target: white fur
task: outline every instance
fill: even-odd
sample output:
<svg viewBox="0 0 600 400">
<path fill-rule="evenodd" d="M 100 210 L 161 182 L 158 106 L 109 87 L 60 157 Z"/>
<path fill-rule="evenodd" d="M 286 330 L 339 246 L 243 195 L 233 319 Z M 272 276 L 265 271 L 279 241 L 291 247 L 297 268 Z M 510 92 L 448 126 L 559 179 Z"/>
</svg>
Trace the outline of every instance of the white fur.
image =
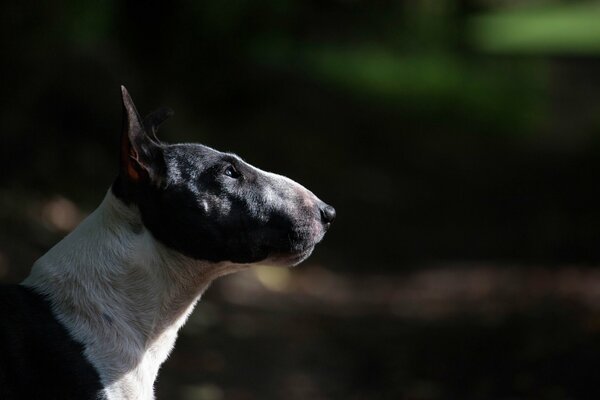
<svg viewBox="0 0 600 400">
<path fill-rule="evenodd" d="M 56 316 L 67 328 L 73 337 L 84 345 L 86 358 L 97 368 L 104 387 L 103 396 L 105 400 L 154 399 L 153 385 L 160 366 L 165 361 L 173 347 L 179 328 L 183 325 L 202 293 L 215 278 L 248 267 L 240 264 L 199 262 L 183 256 L 158 243 L 144 227 L 136 208 L 126 206 L 109 191 L 102 204 L 78 227 L 35 263 L 30 275 L 23 284 L 49 296 Z"/>
</svg>

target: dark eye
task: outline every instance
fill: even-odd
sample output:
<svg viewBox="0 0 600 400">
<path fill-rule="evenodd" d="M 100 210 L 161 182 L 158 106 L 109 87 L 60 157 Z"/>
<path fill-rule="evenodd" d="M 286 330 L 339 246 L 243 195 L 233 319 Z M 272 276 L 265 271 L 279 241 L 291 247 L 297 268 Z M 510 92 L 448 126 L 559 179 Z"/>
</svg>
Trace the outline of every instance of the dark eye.
<svg viewBox="0 0 600 400">
<path fill-rule="evenodd" d="M 237 169 L 232 165 L 228 165 L 224 171 L 224 173 L 225 175 L 235 179 L 237 179 L 241 177 L 241 175 Z"/>
</svg>

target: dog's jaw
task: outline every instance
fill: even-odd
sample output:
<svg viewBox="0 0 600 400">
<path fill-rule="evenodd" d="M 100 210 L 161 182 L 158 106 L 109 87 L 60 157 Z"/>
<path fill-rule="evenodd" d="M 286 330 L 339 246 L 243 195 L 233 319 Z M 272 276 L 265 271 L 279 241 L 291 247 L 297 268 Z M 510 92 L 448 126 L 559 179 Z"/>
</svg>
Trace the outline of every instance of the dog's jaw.
<svg viewBox="0 0 600 400">
<path fill-rule="evenodd" d="M 31 275 L 22 283 L 47 296 L 51 301 L 55 315 L 67 328 L 73 337 L 84 345 L 86 358 L 96 367 L 103 383 L 105 399 L 152 399 L 154 382 L 159 368 L 172 349 L 179 329 L 184 323 L 203 292 L 215 278 L 249 267 L 245 265 L 226 263 L 209 263 L 191 259 L 169 249 L 157 242 L 145 228 L 135 207 L 125 205 L 109 191 L 101 205 L 74 231 L 66 237 L 35 263 Z"/>
</svg>

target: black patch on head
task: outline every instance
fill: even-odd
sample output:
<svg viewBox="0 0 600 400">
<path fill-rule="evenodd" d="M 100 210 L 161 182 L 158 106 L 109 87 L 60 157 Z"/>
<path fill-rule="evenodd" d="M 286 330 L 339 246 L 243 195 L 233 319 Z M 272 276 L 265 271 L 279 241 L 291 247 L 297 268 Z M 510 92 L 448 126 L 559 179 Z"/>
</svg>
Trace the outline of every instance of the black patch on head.
<svg viewBox="0 0 600 400">
<path fill-rule="evenodd" d="M 223 153 L 199 144 L 184 144 L 170 145 L 159 142 L 155 135 L 157 127 L 170 113 L 166 111 L 158 111 L 142 122 L 128 93 L 123 88 L 124 118 L 122 140 L 120 173 L 112 188 L 113 194 L 128 204 L 134 204 L 139 208 L 143 222 L 154 237 L 169 247 L 192 258 L 216 262 L 229 261 L 240 263 L 251 263 L 273 256 L 308 254 L 323 233 L 315 232 L 314 221 L 322 219 L 316 206 L 303 200 L 298 188 L 287 187 L 283 180 L 274 181 L 272 177 L 244 162 L 233 154 Z"/>
<path fill-rule="evenodd" d="M 190 257 L 211 261 L 229 261 L 244 263 L 260 261 L 275 253 L 293 253 L 304 250 L 306 240 L 308 236 L 291 216 L 284 204 L 269 204 L 261 194 L 261 186 L 266 184 L 260 173 L 234 156 L 216 151 L 201 145 L 187 144 L 162 147 L 167 172 L 164 186 L 146 185 L 139 186 L 131 200 L 139 207 L 144 224 L 157 239 L 166 245 Z M 122 185 L 118 181 L 112 188 L 119 198 L 123 194 L 117 190 Z"/>
<path fill-rule="evenodd" d="M 64 400 L 97 399 L 102 388 L 98 373 L 83 355 L 84 348 L 81 344 L 73 340 L 65 328 L 56 320 L 51 311 L 49 302 L 42 296 L 23 286 L 9 285 L 0 287 L 0 400 L 22 399 L 45 399 Z"/>
</svg>

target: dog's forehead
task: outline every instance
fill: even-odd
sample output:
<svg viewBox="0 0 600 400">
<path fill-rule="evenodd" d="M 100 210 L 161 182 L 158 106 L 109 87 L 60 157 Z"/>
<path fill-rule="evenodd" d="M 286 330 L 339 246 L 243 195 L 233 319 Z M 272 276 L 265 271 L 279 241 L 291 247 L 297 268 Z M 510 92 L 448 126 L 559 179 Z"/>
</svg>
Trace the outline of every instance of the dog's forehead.
<svg viewBox="0 0 600 400">
<path fill-rule="evenodd" d="M 222 152 L 201 144 L 191 143 L 177 144 L 169 145 L 165 148 L 164 155 L 168 170 L 170 174 L 176 174 L 181 175 L 186 178 L 192 177 L 199 174 L 224 160 L 235 160 L 242 161 L 236 154 Z"/>
<path fill-rule="evenodd" d="M 225 159 L 234 159 L 241 162 L 243 160 L 236 154 L 229 152 L 222 152 L 208 146 L 196 143 L 185 143 L 183 144 L 173 144 L 168 146 L 167 149 L 166 154 L 176 159 L 185 159 L 193 161 L 199 161 L 207 164 L 211 162 L 219 161 Z"/>
<path fill-rule="evenodd" d="M 178 159 L 184 159 L 193 160 L 201 158 L 209 161 L 212 158 L 220 158 L 224 153 L 204 145 L 196 143 L 180 143 L 178 144 L 171 144 L 166 147 L 165 155 Z"/>
</svg>

